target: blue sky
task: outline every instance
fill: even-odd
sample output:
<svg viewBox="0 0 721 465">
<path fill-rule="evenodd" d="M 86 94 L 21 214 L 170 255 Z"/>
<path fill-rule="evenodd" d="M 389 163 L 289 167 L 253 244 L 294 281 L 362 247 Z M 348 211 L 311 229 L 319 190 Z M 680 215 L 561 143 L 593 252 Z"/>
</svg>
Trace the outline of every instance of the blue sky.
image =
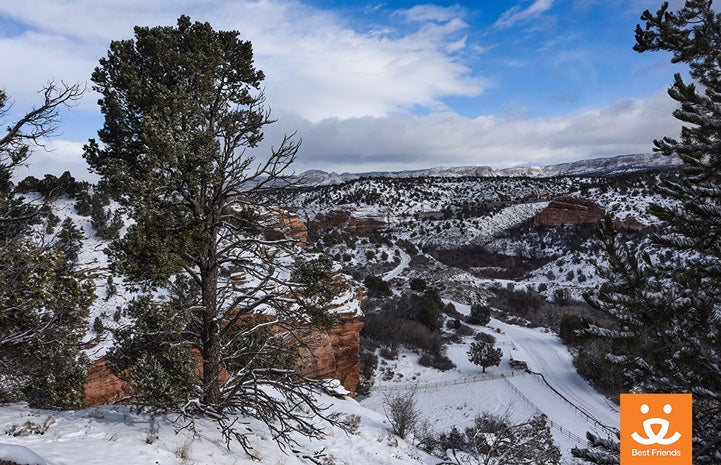
<svg viewBox="0 0 721 465">
<path fill-rule="evenodd" d="M 277 123 L 265 133 L 268 144 L 277 143 L 284 133 L 296 132 L 304 140 L 295 170 L 318 169 L 335 172 L 413 169 L 440 166 L 489 165 L 495 167 L 541 165 L 651 150 L 653 138 L 678 134 L 678 123 L 669 115 L 675 106 L 664 92 L 681 66 L 671 66 L 667 54 L 638 54 L 633 51 L 634 29 L 644 9 L 657 10 L 661 0 L 513 0 L 433 3 L 312 0 L 117 1 L 71 0 L 62 3 L 49 0 L 30 0 L 18 5 L 0 4 L 0 85 L 14 100 L 14 113 L 29 110 L 38 97 L 36 93 L 48 79 L 86 82 L 111 40 L 131 37 L 133 25 L 170 25 L 181 13 L 212 24 L 216 29 L 235 29 L 254 44 L 256 66 L 266 72 L 266 94 Z M 82 177 L 81 146 L 103 124 L 94 95 L 90 90 L 78 107 L 64 113 L 59 135 L 52 141 L 53 153 L 36 153 L 26 171 L 32 173 L 72 171 Z"/>
</svg>

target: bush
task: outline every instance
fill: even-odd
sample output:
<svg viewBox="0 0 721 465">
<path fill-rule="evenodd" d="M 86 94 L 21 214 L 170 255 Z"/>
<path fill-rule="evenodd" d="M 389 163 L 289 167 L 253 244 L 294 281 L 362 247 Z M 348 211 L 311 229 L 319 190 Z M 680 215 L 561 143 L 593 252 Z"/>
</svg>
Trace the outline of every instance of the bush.
<svg viewBox="0 0 721 465">
<path fill-rule="evenodd" d="M 420 421 L 420 412 L 416 405 L 415 396 L 415 390 L 404 393 L 399 393 L 386 397 L 384 403 L 384 411 L 394 434 L 402 438 L 406 437 L 408 433 L 412 432 Z"/>
<path fill-rule="evenodd" d="M 496 340 L 496 339 L 493 335 L 486 333 L 482 332 L 478 332 L 475 337 L 476 340 L 481 342 L 485 342 L 493 344 L 495 344 Z"/>
<path fill-rule="evenodd" d="M 434 354 L 424 353 L 419 359 L 419 364 L 426 367 L 431 367 L 437 369 L 441 371 L 447 371 L 456 367 L 456 365 L 446 355 L 440 354 Z"/>
<path fill-rule="evenodd" d="M 485 325 L 489 323 L 491 318 L 491 311 L 489 307 L 481 305 L 475 304 L 471 306 L 470 314 L 467 318 L 467 322 L 470 324 L 479 325 Z"/>
<path fill-rule="evenodd" d="M 459 336 L 471 336 L 475 334 L 475 331 L 470 327 L 466 325 L 461 324 L 457 329 L 456 327 L 456 334 Z"/>
<path fill-rule="evenodd" d="M 410 289 L 414 291 L 421 292 L 422 292 L 427 289 L 427 285 L 426 281 L 421 278 L 413 278 L 410 282 Z"/>
<path fill-rule="evenodd" d="M 391 296 L 392 292 L 389 283 L 381 278 L 375 275 L 367 275 L 363 282 L 368 291 L 370 297 L 384 297 Z"/>
</svg>

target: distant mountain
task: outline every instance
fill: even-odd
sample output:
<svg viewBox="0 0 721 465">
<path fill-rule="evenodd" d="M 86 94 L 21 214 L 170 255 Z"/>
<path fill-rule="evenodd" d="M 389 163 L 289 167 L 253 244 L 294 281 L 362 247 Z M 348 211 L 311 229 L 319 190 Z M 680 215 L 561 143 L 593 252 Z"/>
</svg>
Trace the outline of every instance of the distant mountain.
<svg viewBox="0 0 721 465">
<path fill-rule="evenodd" d="M 333 172 L 329 173 L 321 170 L 310 170 L 299 175 L 302 184 L 309 185 L 332 185 L 361 178 L 383 177 L 388 178 L 439 177 L 455 178 L 462 177 L 530 177 L 539 178 L 570 175 L 607 175 L 674 167 L 681 164 L 680 158 L 668 157 L 654 153 L 623 155 L 607 158 L 602 158 L 545 166 L 538 166 L 507 168 L 497 170 L 487 166 L 439 167 L 417 170 L 408 170 L 393 172 L 378 172 L 348 173 L 338 174 Z"/>
</svg>

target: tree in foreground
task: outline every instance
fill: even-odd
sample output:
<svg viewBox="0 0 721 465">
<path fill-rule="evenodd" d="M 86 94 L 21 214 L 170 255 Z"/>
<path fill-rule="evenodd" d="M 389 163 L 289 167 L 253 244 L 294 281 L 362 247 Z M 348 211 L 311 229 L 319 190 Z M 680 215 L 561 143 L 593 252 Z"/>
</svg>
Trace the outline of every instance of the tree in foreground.
<svg viewBox="0 0 721 465">
<path fill-rule="evenodd" d="M 80 356 L 80 342 L 84 333 L 85 321 L 93 296 L 93 285 L 75 276 L 63 253 L 44 241 L 31 226 L 43 222 L 39 203 L 32 203 L 17 195 L 10 179 L 15 168 L 24 163 L 34 147 L 41 147 L 54 132 L 61 108 L 72 104 L 81 97 L 83 90 L 80 86 L 59 84 L 51 82 L 43 89 L 43 102 L 14 122 L 2 122 L 7 128 L 5 133 L 0 135 L 0 402 L 24 400 L 34 407 L 53 408 L 76 408 L 82 405 L 82 385 L 85 369 Z M 8 116 L 9 106 L 6 93 L 0 90 L 0 121 Z"/>
<path fill-rule="evenodd" d="M 680 105 L 673 115 L 684 124 L 679 140 L 669 137 L 655 141 L 655 150 L 669 156 L 679 156 L 684 162 L 682 174 L 677 178 L 669 177 L 656 188 L 667 200 L 651 207 L 650 211 L 665 222 L 666 230 L 652 238 L 652 247 L 642 253 L 607 224 L 601 235 L 609 261 L 606 273 L 608 280 L 597 295 L 589 298 L 591 304 L 616 316 L 620 326 L 614 329 L 591 327 L 589 332 L 614 341 L 615 352 L 607 357 L 625 368 L 625 389 L 640 392 L 688 392 L 693 394 L 693 463 L 704 464 L 720 463 L 721 457 L 721 366 L 718 362 L 721 357 L 721 187 L 721 63 L 718 45 L 721 41 L 721 15 L 715 12 L 711 0 L 689 0 L 678 12 L 669 11 L 666 1 L 655 14 L 645 10 L 642 17 L 646 27 L 637 26 L 635 51 L 641 52 L 662 50 L 672 52 L 672 62 L 688 64 L 693 84 L 688 84 L 678 73 L 668 93 Z M 613 454 L 599 454 L 599 460 L 613 460 Z M 676 261 L 660 260 L 665 255 L 675 256 Z"/>
<path fill-rule="evenodd" d="M 500 364 L 503 354 L 501 348 L 496 348 L 494 342 L 482 341 L 472 343 L 468 351 L 468 357 L 471 362 L 482 367 L 482 372 L 485 373 L 487 367 L 493 366 L 497 366 Z"/>
<path fill-rule="evenodd" d="M 472 426 L 461 432 L 454 428 L 447 434 L 442 434 L 437 444 L 446 457 L 458 465 L 518 465 L 525 464 L 548 465 L 559 465 L 561 456 L 559 448 L 555 445 L 545 415 L 541 414 L 536 415 L 524 422 L 514 423 L 507 417 L 483 413 L 475 418 Z"/>
<path fill-rule="evenodd" d="M 236 424 L 236 413 L 265 421 L 279 441 L 290 441 L 294 432 L 313 437 L 321 433 L 316 418 L 323 415 L 314 393 L 323 386 L 295 371 L 293 360 L 298 344 L 313 325 L 330 323 L 324 308 L 331 271 L 328 262 L 294 266 L 295 241 L 271 232 L 282 214 L 259 201 L 264 190 L 281 182 L 299 147 L 287 136 L 267 156 L 255 159 L 265 126 L 272 123 L 260 89 L 263 73 L 254 68 L 251 42 L 241 41 L 237 31 L 216 31 L 209 25 L 181 16 L 176 27 L 136 27 L 134 39 L 111 42 L 108 54 L 91 75 L 106 122 L 98 134 L 101 144 L 92 139 L 85 148 L 85 159 L 102 178 L 101 183 L 129 213 L 135 223 L 110 248 L 111 265 L 144 293 L 127 308 L 136 323 L 121 331 L 110 361 L 114 370 L 128 381 L 136 402 L 159 409 L 177 410 L 189 415 L 204 414 L 218 421 L 227 440 L 236 439 L 249 454 L 251 445 Z"/>
</svg>

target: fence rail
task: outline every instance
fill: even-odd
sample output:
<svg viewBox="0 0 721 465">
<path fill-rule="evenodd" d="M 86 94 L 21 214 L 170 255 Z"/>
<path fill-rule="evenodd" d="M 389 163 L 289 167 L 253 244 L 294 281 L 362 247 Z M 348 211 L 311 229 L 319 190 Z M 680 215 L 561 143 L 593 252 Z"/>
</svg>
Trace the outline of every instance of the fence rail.
<svg viewBox="0 0 721 465">
<path fill-rule="evenodd" d="M 467 384 L 471 384 L 480 382 L 496 380 L 508 377 L 520 376 L 530 374 L 524 371 L 510 371 L 501 373 L 487 373 L 470 377 L 467 377 L 444 381 L 425 383 L 405 383 L 391 384 L 389 383 L 375 384 L 372 389 L 380 391 L 401 391 L 408 390 L 425 391 L 447 386 Z"/>
<path fill-rule="evenodd" d="M 576 443 L 580 447 L 586 447 L 588 442 L 567 429 L 547 418 L 547 424 L 553 429 L 564 435 Z M 530 406 L 539 413 L 545 413 L 537 407 L 535 403 L 531 400 L 511 382 L 508 379 L 504 378 L 504 380 L 519 397 Z"/>
</svg>

